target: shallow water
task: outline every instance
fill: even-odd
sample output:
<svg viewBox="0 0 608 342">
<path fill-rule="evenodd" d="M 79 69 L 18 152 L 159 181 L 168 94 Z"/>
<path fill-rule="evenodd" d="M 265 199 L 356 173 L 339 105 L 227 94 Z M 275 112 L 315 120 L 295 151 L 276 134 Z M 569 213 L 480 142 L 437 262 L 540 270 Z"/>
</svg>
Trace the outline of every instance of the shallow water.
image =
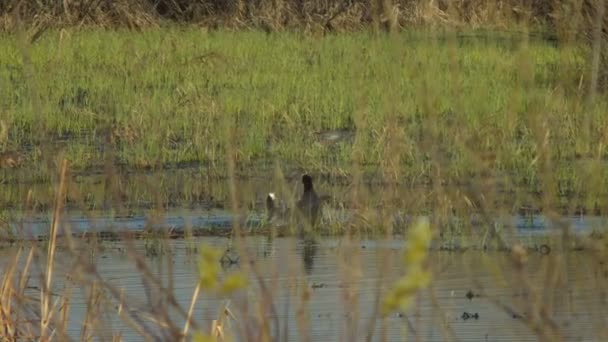
<svg viewBox="0 0 608 342">
<path fill-rule="evenodd" d="M 567 341 L 600 341 L 608 338 L 608 306 L 606 302 L 608 267 L 589 252 L 553 252 L 548 255 L 530 254 L 522 269 L 517 268 L 509 253 L 468 251 L 463 253 L 432 252 L 429 264 L 433 272 L 433 281 L 429 288 L 420 292 L 409 310 L 401 314 L 394 313 L 383 319 L 375 320 L 375 329 L 369 328 L 375 314 L 375 300 L 404 270 L 398 261 L 404 241 L 363 240 L 354 242 L 344 239 L 324 239 L 312 245 L 293 238 L 248 237 L 244 242 L 271 293 L 277 312 L 281 340 L 297 341 L 304 340 L 298 329 L 298 318 L 304 284 L 311 286 L 310 300 L 303 312 L 310 322 L 310 328 L 304 329 L 313 341 L 364 340 L 368 331 L 373 331 L 372 340 L 402 341 L 406 339 L 429 341 L 539 341 L 536 326 L 551 326 L 556 335 Z M 146 319 L 162 308 L 168 308 L 167 302 L 160 299 L 158 287 L 146 282 L 121 242 L 103 242 L 103 250 L 90 257 L 102 278 L 123 294 L 132 307 L 127 310 L 153 329 L 159 326 Z M 197 280 L 196 258 L 189 250 L 190 243 L 212 245 L 224 250 L 229 243 L 228 238 L 206 237 L 193 240 L 168 240 L 169 251 L 163 256 L 144 258 L 146 264 L 166 287 L 171 283 L 177 300 L 187 311 Z M 66 275 L 74 272 L 76 259 L 65 250 L 58 250 L 53 292 L 61 294 L 66 285 L 73 284 L 68 332 L 75 339 L 80 338 L 83 318 L 87 313 L 87 297 L 91 287 L 68 281 Z M 140 341 L 142 337 L 117 317 L 118 303 L 106 290 L 101 298 L 105 322 L 97 327 L 96 334 L 119 335 L 126 341 Z M 243 270 L 250 275 L 251 285 L 248 291 L 231 296 L 229 306 L 236 316 L 233 327 L 241 326 L 244 311 L 256 314 L 254 303 L 260 300 L 257 282 L 248 270 L 247 264 L 242 257 L 240 263 L 227 267 L 225 271 Z M 196 304 L 193 317 L 199 327 L 207 329 L 226 299 L 203 292 Z M 38 277 L 32 276 L 29 284 L 32 296 L 40 295 Z M 4 270 L 14 250 L 6 249 L 0 259 Z M 145 254 L 145 241 L 137 241 L 136 249 Z M 182 327 L 184 321 L 174 311 L 171 317 Z M 469 290 L 474 297 L 467 298 Z M 172 269 L 169 273 L 168 260 Z"/>
<path fill-rule="evenodd" d="M 225 210 L 184 210 L 170 210 L 154 216 L 146 215 L 135 215 L 128 217 L 119 217 L 111 216 L 104 212 L 89 211 L 84 214 L 73 211 L 67 212 L 60 216 L 61 229 L 59 236 L 69 232 L 77 236 L 86 233 L 140 232 L 146 230 L 169 230 L 182 233 L 189 229 L 206 231 L 205 235 L 224 235 L 232 229 L 235 219 L 248 232 L 254 233 L 262 227 L 264 213 L 259 211 L 241 215 L 237 217 Z M 563 233 L 566 226 L 569 233 L 580 234 L 588 234 L 595 231 L 604 231 L 608 225 L 608 219 L 600 216 L 561 216 L 553 219 L 542 215 L 509 215 L 501 217 L 496 217 L 491 224 L 508 240 L 518 240 L 534 237 L 544 237 Z M 47 237 L 52 221 L 52 213 L 25 216 L 17 221 L 10 222 L 11 236 L 26 240 Z M 478 231 L 488 228 L 488 224 L 475 214 L 467 217 L 450 217 L 443 225 L 457 226 Z M 353 216 L 353 210 L 340 210 L 324 208 L 325 224 L 329 226 L 333 223 L 346 224 Z M 392 224 L 397 230 L 405 228 L 418 218 L 428 216 L 416 216 L 398 212 L 392 215 Z"/>
</svg>

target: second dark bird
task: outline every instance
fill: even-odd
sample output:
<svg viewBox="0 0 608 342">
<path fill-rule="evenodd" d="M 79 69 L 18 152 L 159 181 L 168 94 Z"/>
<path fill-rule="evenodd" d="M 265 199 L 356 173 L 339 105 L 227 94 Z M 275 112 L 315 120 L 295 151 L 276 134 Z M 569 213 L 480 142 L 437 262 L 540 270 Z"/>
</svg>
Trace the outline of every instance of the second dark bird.
<svg viewBox="0 0 608 342">
<path fill-rule="evenodd" d="M 307 220 L 310 225 L 313 226 L 317 224 L 319 219 L 320 205 L 321 207 L 320 199 L 316 192 L 315 193 L 311 175 L 305 174 L 302 178 L 303 188 L 304 186 L 304 191 L 300 199 L 297 204 L 299 210 L 305 220 Z"/>
</svg>

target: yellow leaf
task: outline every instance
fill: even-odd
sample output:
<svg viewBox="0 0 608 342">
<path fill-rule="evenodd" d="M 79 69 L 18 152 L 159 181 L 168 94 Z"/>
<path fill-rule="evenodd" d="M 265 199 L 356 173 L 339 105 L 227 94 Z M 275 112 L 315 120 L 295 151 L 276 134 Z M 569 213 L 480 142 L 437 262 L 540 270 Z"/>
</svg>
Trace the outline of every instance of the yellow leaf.
<svg viewBox="0 0 608 342">
<path fill-rule="evenodd" d="M 245 288 L 247 285 L 247 280 L 242 273 L 234 273 L 226 277 L 219 291 L 223 294 L 228 294 L 233 292 L 237 290 Z"/>
<path fill-rule="evenodd" d="M 217 342 L 216 338 L 210 335 L 199 332 L 195 332 L 193 336 L 193 342 Z"/>
</svg>

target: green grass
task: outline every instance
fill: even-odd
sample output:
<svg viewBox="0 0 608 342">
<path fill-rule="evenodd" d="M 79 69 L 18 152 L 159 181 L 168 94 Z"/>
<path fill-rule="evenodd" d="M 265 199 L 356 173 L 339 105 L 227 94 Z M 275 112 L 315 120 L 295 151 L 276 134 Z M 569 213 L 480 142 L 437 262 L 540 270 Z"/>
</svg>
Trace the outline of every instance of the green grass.
<svg viewBox="0 0 608 342">
<path fill-rule="evenodd" d="M 560 46 L 538 39 L 524 39 L 523 35 L 489 32 L 457 34 L 428 31 L 407 32 L 389 36 L 362 32 L 317 38 L 291 33 L 207 31 L 194 28 L 161 28 L 142 32 L 93 30 L 50 32 L 30 47 L 16 36 L 1 36 L 0 90 L 2 119 L 8 128 L 8 138 L 0 143 L 6 149 L 22 150 L 30 154 L 27 176 L 16 176 L 13 171 L 0 170 L 9 184 L 17 177 L 50 181 L 60 155 L 68 158 L 73 172 L 85 174 L 103 168 L 106 152 L 112 150 L 115 163 L 129 169 L 197 167 L 217 178 L 226 173 L 226 153 L 228 140 L 242 174 L 262 173 L 278 160 L 283 168 L 338 175 L 351 173 L 353 158 L 364 176 L 375 177 L 388 167 L 395 171 L 395 179 L 407 184 L 465 184 L 488 169 L 493 177 L 507 179 L 509 185 L 535 192 L 552 190 L 558 198 L 593 195 L 592 202 L 603 196 L 595 185 L 608 183 L 608 179 L 600 167 L 606 155 L 608 101 L 602 100 L 589 106 L 584 97 L 588 66 L 585 51 L 577 46 Z M 356 130 L 355 143 L 321 144 L 313 132 L 334 129 Z M 387 165 L 391 155 L 399 165 Z"/>
</svg>

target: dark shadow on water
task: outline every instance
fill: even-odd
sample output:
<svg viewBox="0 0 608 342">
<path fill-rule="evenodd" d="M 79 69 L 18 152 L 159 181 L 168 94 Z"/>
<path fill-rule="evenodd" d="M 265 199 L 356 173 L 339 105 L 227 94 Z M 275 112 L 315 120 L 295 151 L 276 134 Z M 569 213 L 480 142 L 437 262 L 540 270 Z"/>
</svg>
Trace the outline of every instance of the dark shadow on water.
<svg viewBox="0 0 608 342">
<path fill-rule="evenodd" d="M 309 275 L 313 272 L 317 253 L 318 251 L 318 243 L 315 238 L 309 237 L 303 238 L 302 245 L 303 249 L 302 254 L 303 263 L 305 272 Z"/>
</svg>

